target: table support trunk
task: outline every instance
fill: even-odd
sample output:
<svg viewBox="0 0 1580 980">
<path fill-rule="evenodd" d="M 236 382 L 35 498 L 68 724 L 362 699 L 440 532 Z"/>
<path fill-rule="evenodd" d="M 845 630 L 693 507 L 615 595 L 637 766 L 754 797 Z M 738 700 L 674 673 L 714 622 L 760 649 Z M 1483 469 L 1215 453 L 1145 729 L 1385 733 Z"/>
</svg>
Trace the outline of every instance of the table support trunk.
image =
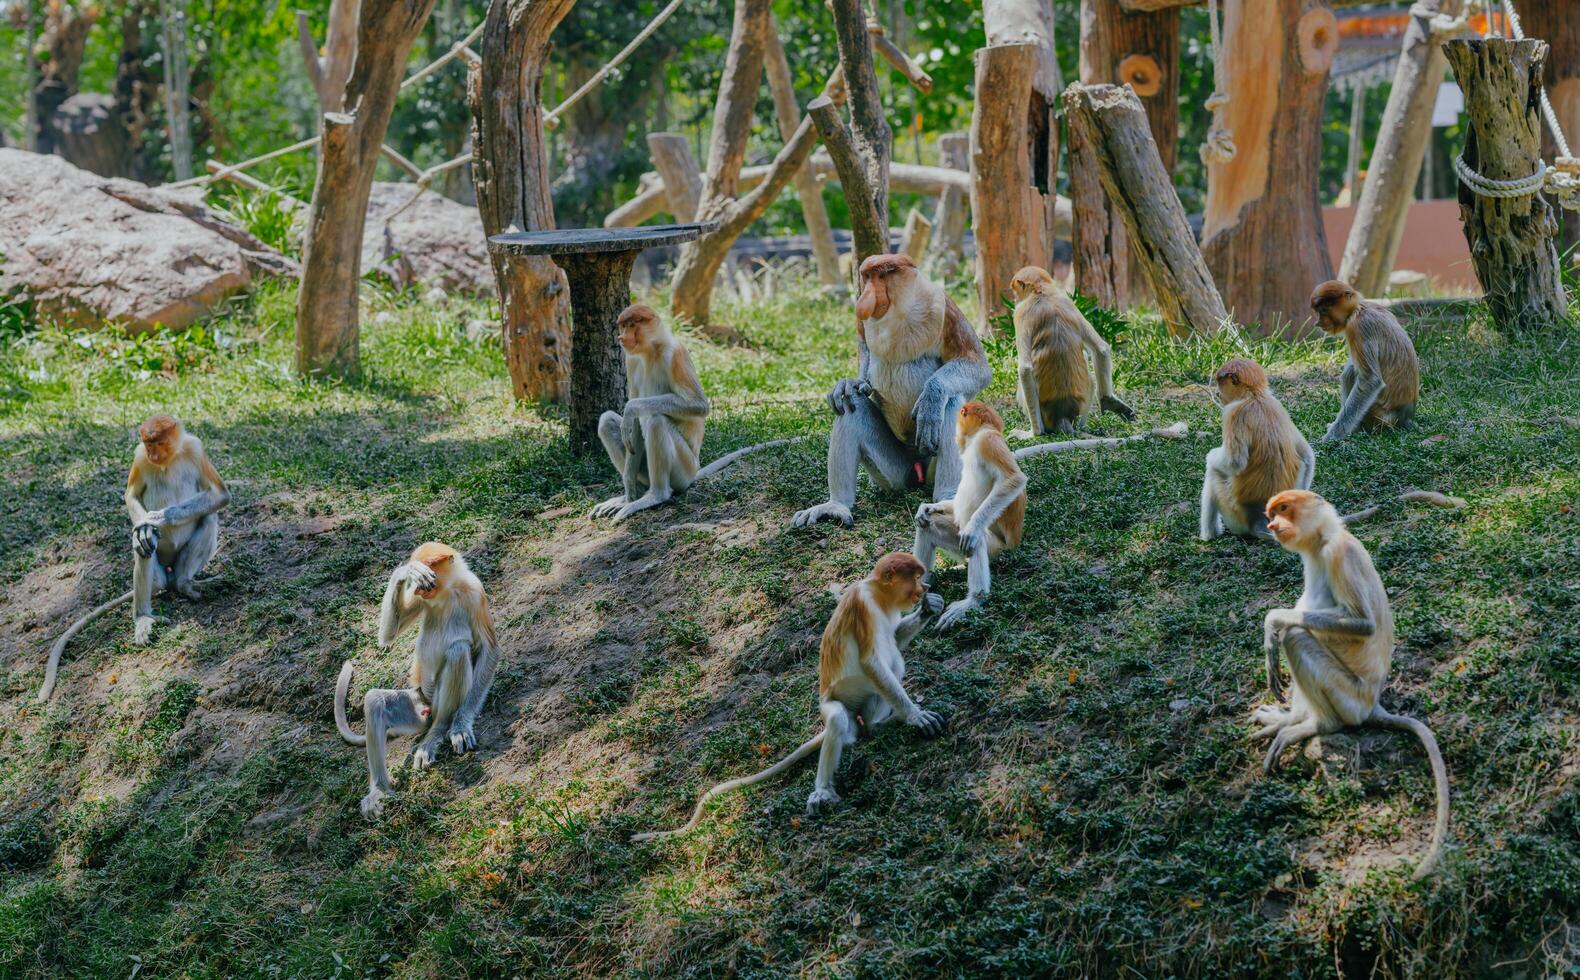
<svg viewBox="0 0 1580 980">
<path fill-rule="evenodd" d="M 602 451 L 597 435 L 598 420 L 604 411 L 622 411 L 627 395 L 624 355 L 618 341 L 617 316 L 630 302 L 629 279 L 638 250 L 555 255 L 556 262 L 565 270 L 569 284 L 572 321 L 571 388 L 569 402 L 569 430 L 571 450 L 579 456 Z"/>
</svg>

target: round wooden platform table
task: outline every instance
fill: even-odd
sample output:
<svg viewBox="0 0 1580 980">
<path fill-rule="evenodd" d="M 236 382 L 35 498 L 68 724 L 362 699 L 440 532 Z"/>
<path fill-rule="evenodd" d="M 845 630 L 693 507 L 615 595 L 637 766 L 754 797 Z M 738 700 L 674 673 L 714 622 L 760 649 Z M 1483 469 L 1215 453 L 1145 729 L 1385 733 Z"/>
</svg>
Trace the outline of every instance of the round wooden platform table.
<svg viewBox="0 0 1580 980">
<path fill-rule="evenodd" d="M 579 455 L 602 450 L 597 437 L 598 419 L 605 410 L 621 411 L 627 398 L 624 356 L 618 342 L 617 316 L 630 302 L 629 278 L 636 257 L 646 248 L 686 243 L 718 228 L 717 222 L 634 227 L 569 229 L 504 233 L 489 238 L 489 250 L 508 255 L 548 255 L 566 274 L 569 286 L 572 321 L 571 381 L 568 404 L 571 451 Z"/>
</svg>

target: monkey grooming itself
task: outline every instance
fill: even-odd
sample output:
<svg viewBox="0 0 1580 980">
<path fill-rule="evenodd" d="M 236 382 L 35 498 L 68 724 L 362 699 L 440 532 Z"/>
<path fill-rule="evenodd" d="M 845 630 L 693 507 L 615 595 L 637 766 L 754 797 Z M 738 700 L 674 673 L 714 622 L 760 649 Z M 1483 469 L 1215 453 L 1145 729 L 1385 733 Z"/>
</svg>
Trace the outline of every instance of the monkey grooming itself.
<svg viewBox="0 0 1580 980">
<path fill-rule="evenodd" d="M 1362 297 L 1351 286 L 1334 279 L 1318 285 L 1311 296 L 1311 308 L 1317 313 L 1320 327 L 1326 334 L 1344 334 L 1350 357 L 1341 373 L 1342 406 L 1339 415 L 1326 431 L 1322 441 L 1337 441 L 1349 437 L 1359 426 L 1369 432 L 1381 428 L 1408 428 L 1419 396 L 1419 363 L 1411 340 L 1390 311 Z"/>
<path fill-rule="evenodd" d="M 859 376 L 837 382 L 827 397 L 834 417 L 827 462 L 829 501 L 794 514 L 792 527 L 805 527 L 827 518 L 851 526 L 859 469 L 864 466 L 878 486 L 888 489 L 924 483 L 931 464 L 935 501 L 953 498 L 960 476 L 960 461 L 952 430 L 958 409 L 991 381 L 992 371 L 974 330 L 940 284 L 927 280 L 906 255 L 873 255 L 860 265 L 862 290 L 856 302 Z"/>
<path fill-rule="evenodd" d="M 920 506 L 916 514 L 915 553 L 930 575 L 936 549 L 941 548 L 967 560 L 968 596 L 950 605 L 939 618 L 938 629 L 948 629 L 983 602 L 990 589 L 990 560 L 1005 550 L 1017 547 L 1021 540 L 1027 503 L 1026 480 L 1003 436 L 1004 422 L 995 410 L 980 402 L 969 402 L 961 408 L 955 433 L 961 453 L 962 476 L 954 499 Z"/>
<path fill-rule="evenodd" d="M 342 665 L 333 702 L 337 727 L 346 743 L 366 746 L 371 790 L 359 803 L 365 819 L 378 819 L 393 789 L 386 761 L 387 741 L 390 736 L 427 733 L 412 755 L 412 767 L 422 769 L 434 763 L 440 741 L 447 736 L 457 755 L 476 748 L 474 725 L 487 697 L 498 662 L 498 643 L 483 587 L 460 554 L 442 543 L 428 542 L 416 547 L 410 559 L 392 572 L 381 604 L 378 639 L 381 648 L 387 648 L 415 623 L 418 627 L 408 689 L 369 689 L 363 697 L 367 736 L 352 731 L 346 716 L 346 701 L 353 669 L 351 660 Z"/>
<path fill-rule="evenodd" d="M 1300 555 L 1304 570 L 1304 590 L 1294 609 L 1274 608 L 1265 616 L 1264 641 L 1270 689 L 1281 699 L 1280 652 L 1288 657 L 1291 674 L 1290 707 L 1267 705 L 1255 710 L 1251 721 L 1263 725 L 1251 738 L 1273 740 L 1264 760 L 1264 770 L 1273 771 L 1283 750 L 1318 735 L 1336 732 L 1348 726 L 1373 725 L 1408 731 L 1418 736 L 1431 762 L 1437 794 L 1436 820 L 1430 846 L 1414 872 L 1417 879 L 1426 875 L 1439 860 L 1449 821 L 1449 790 L 1445 763 L 1431 730 L 1419 720 L 1387 712 L 1378 701 L 1388 677 L 1395 638 L 1393 617 L 1385 589 L 1365 548 L 1352 536 L 1330 503 L 1308 490 L 1288 490 L 1273 497 L 1266 506 L 1269 529 L 1283 547 Z"/>
<path fill-rule="evenodd" d="M 1091 378 L 1085 356 L 1090 351 L 1096 371 L 1096 386 L 1100 407 L 1131 420 L 1136 413 L 1113 393 L 1111 349 L 1045 269 L 1028 265 L 1017 272 L 1010 283 L 1016 301 L 1014 318 L 1019 377 L 1018 396 L 1035 436 L 1050 432 L 1073 433 L 1090 407 Z"/>
<path fill-rule="evenodd" d="M 821 638 L 819 696 L 824 729 L 774 765 L 755 774 L 720 783 L 702 794 L 689 820 L 678 829 L 634 834 L 632 843 L 684 835 L 699 826 L 706 804 L 716 796 L 775 777 L 815 751 L 820 753 L 814 788 L 807 801 L 807 814 L 816 816 L 841 801 L 832 784 L 844 748 L 856 740 L 858 717 L 869 730 L 897 717 L 929 738 L 944 732 L 945 720 L 936 713 L 921 709 L 902 687 L 905 670 L 903 651 L 922 628 L 925 615 L 942 607 L 942 598 L 926 592 L 923 564 L 913 555 L 897 551 L 881 557 L 868 577 L 846 587 Z"/>
<path fill-rule="evenodd" d="M 154 415 L 142 423 L 124 497 L 125 505 L 132 523 L 133 590 L 101 605 L 70 626 L 51 649 L 38 701 L 47 701 L 55 686 L 59 661 L 67 642 L 91 620 L 133 599 L 134 643 L 149 644 L 156 621 L 152 609 L 152 596 L 169 588 L 190 599 L 202 598 L 195 579 L 218 549 L 219 524 L 216 512 L 227 505 L 231 497 L 216 469 L 209 460 L 200 439 L 184 430 L 183 424 L 170 415 Z"/>
<path fill-rule="evenodd" d="M 619 342 L 625 353 L 628 395 L 623 415 L 609 410 L 600 417 L 598 435 L 624 483 L 624 493 L 596 505 L 591 512 L 592 517 L 612 516 L 616 524 L 636 513 L 668 502 L 674 493 L 686 490 L 696 478 L 706 418 L 710 408 L 687 351 L 651 307 L 635 303 L 618 316 Z"/>
<path fill-rule="evenodd" d="M 1243 537 L 1269 537 L 1263 510 L 1268 499 L 1282 490 L 1311 488 L 1316 460 L 1312 449 L 1269 388 L 1265 371 L 1253 360 L 1238 357 L 1224 364 L 1215 374 L 1215 398 L 1222 412 L 1222 444 L 1208 454 L 1201 500 L 1199 533 L 1202 541 L 1211 541 L 1225 531 Z"/>
</svg>

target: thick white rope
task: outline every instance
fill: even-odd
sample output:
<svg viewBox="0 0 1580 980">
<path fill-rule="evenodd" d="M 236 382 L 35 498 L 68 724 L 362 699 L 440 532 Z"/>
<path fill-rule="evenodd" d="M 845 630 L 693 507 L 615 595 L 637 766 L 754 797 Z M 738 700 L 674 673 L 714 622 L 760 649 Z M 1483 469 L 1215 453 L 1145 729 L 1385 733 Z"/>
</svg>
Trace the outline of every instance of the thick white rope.
<svg viewBox="0 0 1580 980">
<path fill-rule="evenodd" d="M 666 21 L 681 5 L 683 0 L 672 1 L 608 63 L 567 98 L 544 116 L 544 125 L 550 129 L 556 128 L 563 113 L 596 87 L 616 68 L 620 65 Z"/>
<path fill-rule="evenodd" d="M 1428 37 L 1422 40 L 1429 42 L 1448 36 L 1456 35 L 1465 29 L 1469 22 L 1468 5 L 1460 15 L 1456 16 L 1443 13 L 1426 3 L 1415 2 L 1408 11 L 1409 16 L 1426 22 Z"/>
<path fill-rule="evenodd" d="M 442 56 L 403 81 L 400 86 L 401 91 L 409 88 L 435 72 L 455 58 L 463 55 L 482 34 L 486 25 L 486 19 L 464 38 L 456 43 Z"/>
<path fill-rule="evenodd" d="M 1542 84 L 1539 88 L 1539 97 L 1542 113 L 1552 135 L 1560 157 L 1573 157 L 1545 87 Z M 1504 0 L 1504 9 L 1515 39 L 1524 39 L 1525 37 L 1518 14 L 1511 0 Z"/>
<path fill-rule="evenodd" d="M 1221 27 L 1217 0 L 1208 0 L 1211 54 L 1214 78 L 1214 91 L 1204 104 L 1207 110 L 1213 114 L 1213 122 L 1204 141 L 1199 148 L 1199 156 L 1204 164 L 1226 164 L 1233 159 L 1237 151 L 1231 131 L 1224 122 L 1221 111 L 1228 103 L 1230 98 L 1224 81 Z"/>
</svg>

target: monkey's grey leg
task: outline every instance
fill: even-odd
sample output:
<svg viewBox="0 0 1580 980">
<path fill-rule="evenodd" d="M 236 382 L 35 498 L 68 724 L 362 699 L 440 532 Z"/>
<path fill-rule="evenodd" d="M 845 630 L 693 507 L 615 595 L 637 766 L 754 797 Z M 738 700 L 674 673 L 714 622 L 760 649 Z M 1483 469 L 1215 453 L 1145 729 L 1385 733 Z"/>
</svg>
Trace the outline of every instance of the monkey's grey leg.
<svg viewBox="0 0 1580 980">
<path fill-rule="evenodd" d="M 210 514 L 200 520 L 192 535 L 178 554 L 174 564 L 173 588 L 182 595 L 195 601 L 203 596 L 194 584 L 196 578 L 216 552 L 218 547 L 218 519 L 216 514 Z"/>
<path fill-rule="evenodd" d="M 954 499 L 961 477 L 962 467 L 960 451 L 955 438 L 955 427 L 958 414 L 966 399 L 960 396 L 954 396 L 947 399 L 945 403 L 939 450 L 935 463 L 933 500 L 938 501 Z"/>
<path fill-rule="evenodd" d="M 819 708 L 825 725 L 825 734 L 821 747 L 814 788 L 807 801 L 807 812 L 809 816 L 816 816 L 827 811 L 840 802 L 840 798 L 833 788 L 833 781 L 845 746 L 854 742 L 856 737 L 856 725 L 845 706 L 837 700 L 824 700 Z"/>
<path fill-rule="evenodd" d="M 447 736 L 452 719 L 468 692 L 472 681 L 472 668 L 469 642 L 458 641 L 451 644 L 446 653 L 445 663 L 440 667 L 434 690 L 432 719 L 426 735 L 412 755 L 412 766 L 418 770 L 433 765 L 441 741 Z"/>
<path fill-rule="evenodd" d="M 386 759 L 388 738 L 393 736 L 419 734 L 427 724 L 429 708 L 417 689 L 369 689 L 364 696 L 364 711 L 367 728 L 366 741 L 370 786 L 369 792 L 360 802 L 361 812 L 368 821 L 378 819 L 383 813 L 385 798 L 394 793 Z"/>
<path fill-rule="evenodd" d="M 949 629 L 971 611 L 981 606 L 990 589 L 990 562 L 986 538 L 992 533 L 983 535 L 984 540 L 979 541 L 967 559 L 968 593 L 966 597 L 950 605 L 941 616 L 937 624 L 940 630 Z"/>
<path fill-rule="evenodd" d="M 636 445 L 628 445 L 623 434 L 623 416 L 612 411 L 605 411 L 599 420 L 598 435 L 624 485 L 624 493 L 597 504 L 590 513 L 590 517 L 599 518 L 612 516 L 626 504 L 640 496 L 645 475 L 643 471 L 645 450 L 639 439 Z"/>
<path fill-rule="evenodd" d="M 674 493 L 673 477 L 679 474 L 682 468 L 675 465 L 675 456 L 680 450 L 690 453 L 690 447 L 681 436 L 670 417 L 662 415 L 651 415 L 641 417 L 641 426 L 646 452 L 648 487 L 645 494 L 627 501 L 613 517 L 617 523 L 638 512 L 658 506 L 669 501 Z"/>
<path fill-rule="evenodd" d="M 1294 682 L 1300 694 L 1309 704 L 1313 713 L 1320 718 L 1334 719 L 1341 725 L 1360 725 L 1368 718 L 1375 703 L 1376 692 L 1327 649 L 1312 633 L 1301 627 L 1291 627 L 1284 631 L 1283 646 Z"/>
<path fill-rule="evenodd" d="M 828 484 L 830 497 L 829 502 L 797 512 L 792 519 L 792 527 L 805 527 L 824 519 L 836 520 L 848 527 L 852 524 L 851 509 L 855 501 L 858 469 L 865 464 L 874 481 L 884 488 L 904 487 L 914 456 L 892 433 L 878 408 L 866 397 L 852 398 L 849 410 L 835 416 L 831 432 L 827 464 Z M 953 447 L 952 434 L 948 443 Z"/>
<path fill-rule="evenodd" d="M 137 555 L 134 550 L 133 588 L 134 644 L 147 645 L 151 640 L 153 627 L 163 617 L 154 617 L 152 610 L 152 597 L 167 587 L 167 576 L 156 552 L 146 557 Z"/>
<path fill-rule="evenodd" d="M 1297 445 L 1297 452 L 1300 457 L 1300 467 L 1297 477 L 1296 489 L 1309 490 L 1314 480 L 1315 458 L 1313 450 L 1305 440 L 1301 439 Z"/>
<path fill-rule="evenodd" d="M 1322 441 L 1337 441 L 1350 436 L 1366 417 L 1386 386 L 1380 376 L 1370 375 L 1357 376 L 1355 384 L 1344 400 L 1340 413 L 1325 433 Z"/>
<path fill-rule="evenodd" d="M 1210 451 L 1206 459 L 1204 480 L 1201 498 L 1199 526 L 1199 536 L 1202 541 L 1210 541 L 1224 533 L 1217 501 L 1216 486 L 1226 454 L 1221 446 Z"/>
<path fill-rule="evenodd" d="M 1018 392 L 1022 408 L 1028 418 L 1033 436 L 1040 436 L 1045 432 L 1045 427 L 1040 399 L 1040 393 L 1033 368 L 1030 364 L 1020 366 Z"/>
<path fill-rule="evenodd" d="M 600 417 L 597 429 L 597 434 L 617 473 L 623 478 L 625 469 L 627 451 L 621 431 L 623 416 L 613 411 L 605 411 Z"/>
</svg>

